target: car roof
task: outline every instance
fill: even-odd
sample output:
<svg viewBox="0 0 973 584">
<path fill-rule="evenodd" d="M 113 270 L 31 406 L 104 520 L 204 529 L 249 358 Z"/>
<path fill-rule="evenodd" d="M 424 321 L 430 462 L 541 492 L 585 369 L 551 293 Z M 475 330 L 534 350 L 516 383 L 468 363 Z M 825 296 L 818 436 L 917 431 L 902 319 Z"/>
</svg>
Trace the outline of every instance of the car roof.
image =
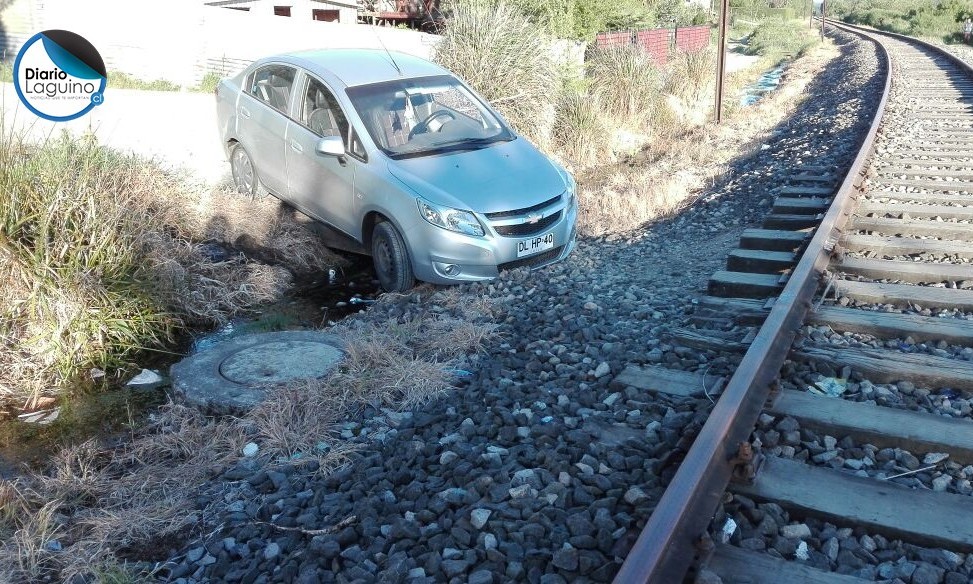
<svg viewBox="0 0 973 584">
<path fill-rule="evenodd" d="M 319 76 L 332 75 L 349 87 L 400 79 L 450 74 L 449 71 L 424 59 L 400 52 L 377 49 L 320 49 L 286 53 L 262 60 L 267 61 L 288 62 L 302 67 Z"/>
</svg>

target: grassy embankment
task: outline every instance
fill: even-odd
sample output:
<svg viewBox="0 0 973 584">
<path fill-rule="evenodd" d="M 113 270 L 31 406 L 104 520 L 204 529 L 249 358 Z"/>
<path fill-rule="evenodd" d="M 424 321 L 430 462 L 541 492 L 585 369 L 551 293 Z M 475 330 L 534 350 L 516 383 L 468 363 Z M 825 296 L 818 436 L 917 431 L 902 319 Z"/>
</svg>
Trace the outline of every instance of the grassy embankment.
<svg viewBox="0 0 973 584">
<path fill-rule="evenodd" d="M 93 369 L 114 373 L 128 366 L 142 350 L 165 350 L 181 331 L 210 327 L 260 304 L 280 298 L 294 274 L 332 266 L 337 259 L 290 216 L 269 200 L 254 204 L 229 194 L 197 192 L 151 162 L 116 153 L 90 139 L 53 138 L 40 145 L 28 143 L 13 131 L 5 128 L 0 138 L 0 282 L 6 293 L 0 299 L 0 333 L 4 342 L 0 358 L 0 400 L 21 403 L 54 393 Z M 261 251 L 282 258 L 283 265 L 270 266 L 237 254 L 224 261 L 212 261 L 201 243 L 205 241 L 233 244 L 242 236 Z"/>
<path fill-rule="evenodd" d="M 552 39 L 507 4 L 478 0 L 454 0 L 453 17 L 436 54 L 440 63 L 461 75 L 490 100 L 519 131 L 570 167 L 579 179 L 581 213 L 579 231 L 584 235 L 600 235 L 627 231 L 679 209 L 704 182 L 714 177 L 704 170 L 732 154 L 711 151 L 717 129 L 710 127 L 715 77 L 715 50 L 676 54 L 668 65 L 658 66 L 647 53 L 633 47 L 589 50 L 582 75 L 564 70 L 553 56 Z M 798 57 L 819 42 L 803 21 L 772 20 L 755 27 L 749 34 L 749 50 L 762 57 L 761 65 L 730 77 L 724 105 L 726 117 L 750 116 L 754 110 L 741 111 L 735 100 L 736 92 L 763 70 L 788 57 Z M 643 162 L 632 165 L 632 155 Z M 505 66 L 512 61 L 519 67 Z"/>
<path fill-rule="evenodd" d="M 867 2 L 854 2 L 846 0 L 828 3 L 830 13 L 846 22 L 868 26 L 882 30 L 949 43 L 962 43 L 962 22 L 968 17 L 973 17 L 973 2 L 966 0 L 926 0 L 917 2 L 913 0 L 871 0 Z"/>
</svg>

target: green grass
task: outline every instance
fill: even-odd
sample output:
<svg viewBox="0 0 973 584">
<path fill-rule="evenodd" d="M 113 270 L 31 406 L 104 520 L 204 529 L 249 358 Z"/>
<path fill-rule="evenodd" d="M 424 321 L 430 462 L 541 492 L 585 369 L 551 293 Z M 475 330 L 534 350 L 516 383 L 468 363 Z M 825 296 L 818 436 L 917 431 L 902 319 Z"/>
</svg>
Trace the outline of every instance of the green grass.
<svg viewBox="0 0 973 584">
<path fill-rule="evenodd" d="M 969 16 L 973 16 L 973 0 L 872 0 L 866 3 L 845 1 L 829 2 L 829 11 L 834 15 L 849 23 L 866 25 L 882 30 L 919 37 L 932 37 L 948 42 L 961 42 L 962 21 Z"/>
<path fill-rule="evenodd" d="M 770 20 L 762 23 L 753 30 L 748 39 L 746 50 L 748 54 L 761 56 L 773 61 L 777 61 L 787 58 L 795 58 L 800 56 L 809 48 L 819 42 L 817 32 L 808 28 L 807 23 L 803 21 L 794 20 L 783 22 L 774 20 Z"/>
<path fill-rule="evenodd" d="M 131 89 L 155 91 L 181 91 L 181 86 L 172 82 L 161 79 L 146 81 L 122 72 L 113 71 L 108 73 L 108 87 L 116 89 Z"/>
<path fill-rule="evenodd" d="M 213 72 L 207 72 L 201 81 L 199 85 L 193 88 L 193 91 L 205 93 L 213 93 L 222 77 L 218 74 Z"/>
<path fill-rule="evenodd" d="M 170 340 L 177 320 L 153 300 L 142 269 L 144 238 L 150 213 L 134 213 L 132 196 L 141 189 L 154 187 L 152 175 L 141 170 L 137 159 L 117 155 L 90 140 L 53 139 L 37 149 L 6 133 L 0 139 L 0 192 L 10 193 L 0 201 L 0 281 L 8 293 L 0 303 L 0 337 L 15 340 L 15 346 L 6 348 L 0 361 L 12 360 L 17 368 L 31 370 L 43 381 L 61 383 L 92 367 L 109 368 L 120 366 L 142 349 L 162 346 Z M 16 388 L 6 387 L 0 374 L 0 393 L 16 393 Z"/>
</svg>

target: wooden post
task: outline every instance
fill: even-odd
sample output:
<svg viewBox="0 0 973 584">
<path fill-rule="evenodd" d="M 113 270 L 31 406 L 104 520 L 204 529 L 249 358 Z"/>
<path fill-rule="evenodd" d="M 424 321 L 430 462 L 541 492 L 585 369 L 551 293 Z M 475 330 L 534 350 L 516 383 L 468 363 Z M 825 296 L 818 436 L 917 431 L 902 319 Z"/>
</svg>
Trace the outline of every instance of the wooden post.
<svg viewBox="0 0 973 584">
<path fill-rule="evenodd" d="M 826 7 L 826 0 L 822 0 L 821 7 L 821 38 L 823 42 L 825 35 L 825 29 Z"/>
<path fill-rule="evenodd" d="M 718 50 L 715 115 L 716 124 L 722 123 L 722 107 L 725 72 L 726 41 L 728 24 L 729 0 L 721 0 L 720 27 Z"/>
</svg>

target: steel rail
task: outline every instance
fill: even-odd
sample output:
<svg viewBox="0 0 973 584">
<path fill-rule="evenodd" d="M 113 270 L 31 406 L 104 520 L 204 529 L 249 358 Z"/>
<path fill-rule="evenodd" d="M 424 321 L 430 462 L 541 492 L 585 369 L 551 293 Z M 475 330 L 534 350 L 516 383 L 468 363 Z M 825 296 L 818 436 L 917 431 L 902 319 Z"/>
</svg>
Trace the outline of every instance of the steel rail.
<svg viewBox="0 0 973 584">
<path fill-rule="evenodd" d="M 698 541 L 705 532 L 728 485 L 733 469 L 731 461 L 737 453 L 740 443 L 748 440 L 798 330 L 802 324 L 839 234 L 852 210 L 855 191 L 862 185 L 864 166 L 874 150 L 874 141 L 885 111 L 891 88 L 891 62 L 888 53 L 879 42 L 886 76 L 882 97 L 862 146 L 821 223 L 762 326 L 624 562 L 614 581 L 618 583 L 676 584 L 683 581 L 695 559 Z"/>
</svg>

